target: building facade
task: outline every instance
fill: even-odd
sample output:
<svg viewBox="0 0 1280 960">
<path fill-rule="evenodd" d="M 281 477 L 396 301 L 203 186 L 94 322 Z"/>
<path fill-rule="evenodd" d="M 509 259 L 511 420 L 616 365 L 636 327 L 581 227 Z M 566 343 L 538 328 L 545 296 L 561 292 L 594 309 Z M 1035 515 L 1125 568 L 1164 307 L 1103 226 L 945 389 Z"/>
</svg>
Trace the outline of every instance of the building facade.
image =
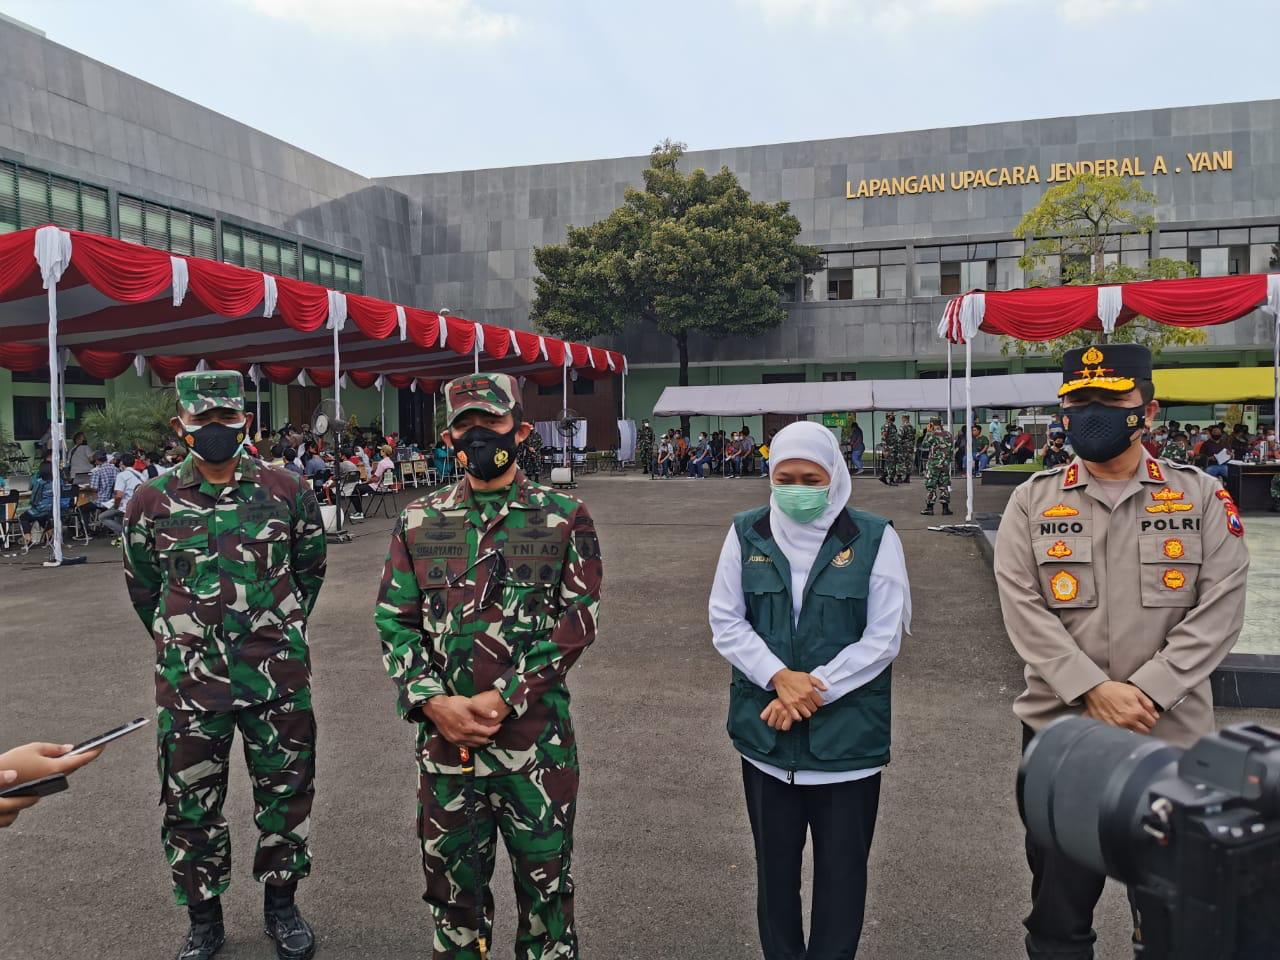
<svg viewBox="0 0 1280 960">
<path fill-rule="evenodd" d="M 494 323 L 527 329 L 533 290 L 533 249 L 563 239 L 567 227 L 606 217 L 640 182 L 647 156 L 370 179 L 10 24 L 0 22 L 0 232 L 51 221 L 184 253 L 192 253 Z M 784 325 L 756 339 L 691 342 L 692 383 L 727 383 L 941 375 L 946 355 L 935 329 L 948 294 L 974 288 L 1007 289 L 1024 285 L 1013 228 L 1048 186 L 1082 170 L 1133 176 L 1158 197 L 1156 232 L 1118 244 L 1109 256 L 1130 263 L 1158 255 L 1190 260 L 1203 275 L 1280 270 L 1280 100 L 1268 100 L 690 152 L 685 167 L 730 168 L 756 199 L 788 202 L 803 225 L 802 239 L 827 253 L 827 269 L 795 281 Z M 675 382 L 675 343 L 639 327 L 611 344 L 628 355 L 627 414 L 637 418 L 651 409 L 663 387 Z M 1163 362 L 1233 366 L 1271 363 L 1271 324 L 1258 313 L 1210 332 L 1207 346 L 1166 353 Z M 25 441 L 49 414 L 40 376 L 16 377 L 0 369 L 0 421 Z M 67 392 L 73 407 L 86 408 L 149 385 L 130 374 L 108 385 L 73 375 Z M 613 381 L 575 384 L 568 403 L 606 422 L 622 404 Z M 979 373 L 1044 369 L 1043 361 L 1005 357 L 998 340 L 983 336 L 974 343 Z M 307 413 L 317 394 L 275 387 L 267 401 L 274 424 Z M 422 398 L 387 399 L 388 427 L 422 421 Z M 525 398 L 536 416 L 551 415 L 563 403 L 558 387 Z M 343 394 L 366 423 L 381 403 L 371 391 L 349 390 Z"/>
</svg>

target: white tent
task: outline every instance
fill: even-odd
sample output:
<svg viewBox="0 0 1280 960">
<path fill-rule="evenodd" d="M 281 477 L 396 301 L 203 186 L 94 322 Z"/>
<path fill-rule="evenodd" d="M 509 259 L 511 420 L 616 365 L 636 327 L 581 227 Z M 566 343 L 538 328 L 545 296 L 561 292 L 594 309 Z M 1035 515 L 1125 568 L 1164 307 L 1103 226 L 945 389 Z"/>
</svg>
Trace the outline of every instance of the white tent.
<svg viewBox="0 0 1280 960">
<path fill-rule="evenodd" d="M 952 397 L 948 404 L 946 379 L 922 380 L 863 380 L 855 381 L 672 387 L 665 388 L 653 411 L 653 416 L 672 417 L 689 415 L 750 416 L 768 413 L 802 415 L 832 412 L 875 410 L 899 411 L 942 410 L 964 405 L 964 383 L 951 381 Z M 1056 372 L 975 377 L 972 386 L 973 405 L 997 408 L 1014 408 L 1056 405 L 1061 378 Z"/>
</svg>

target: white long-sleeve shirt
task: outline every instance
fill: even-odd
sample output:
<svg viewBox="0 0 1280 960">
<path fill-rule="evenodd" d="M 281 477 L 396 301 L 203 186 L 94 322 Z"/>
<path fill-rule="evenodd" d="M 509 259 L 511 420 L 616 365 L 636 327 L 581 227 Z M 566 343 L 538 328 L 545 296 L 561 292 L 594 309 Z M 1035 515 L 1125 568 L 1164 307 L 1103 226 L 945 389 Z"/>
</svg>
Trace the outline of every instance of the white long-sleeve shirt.
<svg viewBox="0 0 1280 960">
<path fill-rule="evenodd" d="M 909 630 L 910 596 L 908 575 L 900 539 L 892 527 L 886 526 L 870 575 L 867 605 L 867 623 L 860 639 L 845 646 L 831 660 L 811 672 L 829 687 L 821 696 L 826 704 L 853 692 L 880 674 L 898 655 L 904 628 Z M 728 661 L 762 689 L 772 689 L 771 677 L 786 667 L 746 620 L 746 602 L 742 587 L 742 565 L 738 534 L 731 526 L 722 548 L 708 607 L 714 647 Z M 802 786 L 850 781 L 876 775 L 883 767 L 840 772 L 802 771 L 791 772 L 747 758 L 752 764 L 767 774 Z M 793 589 L 793 619 L 798 621 L 803 595 Z"/>
</svg>

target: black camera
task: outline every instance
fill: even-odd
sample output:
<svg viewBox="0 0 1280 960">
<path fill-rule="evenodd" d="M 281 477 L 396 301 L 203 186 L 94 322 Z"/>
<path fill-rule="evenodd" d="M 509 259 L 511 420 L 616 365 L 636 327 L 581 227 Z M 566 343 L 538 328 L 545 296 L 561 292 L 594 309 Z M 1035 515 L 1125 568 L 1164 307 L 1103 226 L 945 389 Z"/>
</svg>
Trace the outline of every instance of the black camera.
<svg viewBox="0 0 1280 960">
<path fill-rule="evenodd" d="M 1280 957 L 1280 730 L 1243 723 L 1206 736 L 1186 750 L 1087 718 L 1064 718 L 1045 727 L 1030 744 L 1019 768 L 1017 792 L 1020 814 L 1034 843 L 1059 850 L 1077 863 L 1126 883 L 1138 916 L 1134 954 L 1146 960 L 1275 960 Z"/>
</svg>

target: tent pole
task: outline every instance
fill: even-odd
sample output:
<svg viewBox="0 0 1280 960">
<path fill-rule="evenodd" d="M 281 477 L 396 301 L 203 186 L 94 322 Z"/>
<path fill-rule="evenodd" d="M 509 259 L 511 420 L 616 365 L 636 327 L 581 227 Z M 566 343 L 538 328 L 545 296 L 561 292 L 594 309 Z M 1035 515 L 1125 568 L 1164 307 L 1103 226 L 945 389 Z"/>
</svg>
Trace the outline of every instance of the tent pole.
<svg viewBox="0 0 1280 960">
<path fill-rule="evenodd" d="M 952 343 L 948 338 L 947 343 L 947 373 L 946 406 L 947 428 L 949 436 L 954 436 L 954 432 L 952 398 Z"/>
<path fill-rule="evenodd" d="M 564 366 L 562 368 L 562 416 L 567 416 L 568 407 L 567 402 L 568 376 L 568 367 L 569 359 L 566 355 Z M 562 436 L 564 447 L 564 467 L 572 467 L 572 454 L 571 449 L 572 437 Z M 566 351 L 570 350 L 566 344 Z"/>
<path fill-rule="evenodd" d="M 380 396 L 380 431 L 385 439 L 387 433 L 386 426 L 387 428 L 385 413 L 385 374 L 380 374 L 378 380 L 378 384 Z"/>
<path fill-rule="evenodd" d="M 966 338 L 965 347 L 965 396 L 966 412 L 964 430 L 966 439 L 967 461 L 965 466 L 966 482 L 966 522 L 973 522 L 973 501 L 974 497 L 973 482 L 973 470 L 974 466 L 972 426 L 972 347 L 970 338 Z"/>
<path fill-rule="evenodd" d="M 626 420 L 626 382 L 627 374 L 625 369 L 624 369 L 621 380 L 621 419 Z"/>
<path fill-rule="evenodd" d="M 48 325 L 48 351 L 49 359 L 51 416 L 50 435 L 53 496 L 52 509 L 54 564 L 61 565 L 63 561 L 63 541 L 61 499 L 62 490 L 61 475 L 61 460 L 63 421 L 60 405 L 62 393 L 61 382 L 62 378 L 57 346 L 58 322 L 56 299 L 56 281 L 50 276 L 47 281 Z"/>
<path fill-rule="evenodd" d="M 479 339 L 477 338 L 475 342 L 473 351 L 474 357 L 474 373 L 480 373 L 479 358 Z"/>
<path fill-rule="evenodd" d="M 1273 426 L 1280 435 L 1280 313 L 1275 317 L 1274 335 L 1273 368 L 1274 381 L 1273 410 Z"/>
</svg>

